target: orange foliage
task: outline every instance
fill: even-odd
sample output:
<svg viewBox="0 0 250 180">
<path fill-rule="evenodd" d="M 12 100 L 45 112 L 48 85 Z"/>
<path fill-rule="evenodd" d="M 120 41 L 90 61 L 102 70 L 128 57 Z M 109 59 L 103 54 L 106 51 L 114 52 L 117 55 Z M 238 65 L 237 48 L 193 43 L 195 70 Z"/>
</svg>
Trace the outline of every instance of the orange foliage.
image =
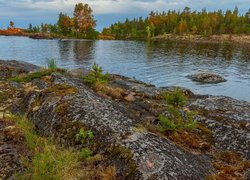
<svg viewBox="0 0 250 180">
<path fill-rule="evenodd" d="M 5 30 L 0 30 L 0 35 L 21 35 L 23 33 L 23 29 L 19 28 L 13 28 Z"/>
</svg>

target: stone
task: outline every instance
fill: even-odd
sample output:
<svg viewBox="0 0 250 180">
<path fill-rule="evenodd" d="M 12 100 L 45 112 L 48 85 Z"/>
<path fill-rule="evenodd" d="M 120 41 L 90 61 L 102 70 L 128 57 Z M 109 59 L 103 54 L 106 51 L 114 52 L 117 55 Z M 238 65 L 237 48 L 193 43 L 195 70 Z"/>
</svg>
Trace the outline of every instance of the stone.
<svg viewBox="0 0 250 180">
<path fill-rule="evenodd" d="M 33 112 L 38 110 L 39 108 L 39 106 L 37 106 L 32 109 Z"/>
<path fill-rule="evenodd" d="M 135 101 L 135 94 L 137 93 L 132 93 L 134 92 L 130 93 L 126 96 L 124 98 L 126 101 L 131 102 Z"/>
<path fill-rule="evenodd" d="M 190 75 L 186 76 L 190 79 L 197 82 L 204 83 L 218 83 L 224 82 L 228 81 L 221 76 L 217 74 L 209 72 L 197 72 L 197 73 Z"/>
<path fill-rule="evenodd" d="M 120 151 L 131 152 L 131 158 L 129 161 L 134 162 L 137 167 L 133 175 L 134 178 L 141 179 L 155 175 L 161 179 L 171 178 L 200 179 L 200 177 L 204 177 L 208 174 L 213 171 L 211 160 L 208 156 L 204 155 L 200 156 L 189 152 L 179 147 L 169 140 L 160 137 L 147 131 L 143 132 L 135 132 L 136 120 L 131 118 L 127 111 L 128 108 L 124 105 L 115 103 L 98 95 L 77 80 L 73 78 L 64 77 L 60 75 L 53 75 L 53 80 L 52 84 L 66 84 L 77 88 L 79 92 L 72 94 L 62 95 L 58 101 L 54 101 L 55 97 L 53 94 L 48 94 L 41 99 L 40 98 L 41 106 L 36 112 L 26 108 L 29 120 L 31 119 L 40 134 L 47 136 L 57 136 L 59 127 L 64 127 L 66 122 L 71 128 L 74 122 L 82 123 L 93 131 L 98 143 L 102 144 L 102 151 L 109 150 L 112 143 L 114 147 L 121 146 Z M 67 102 L 68 106 L 68 110 L 67 117 L 71 117 L 65 122 L 63 121 L 63 117 L 54 111 L 54 108 L 59 106 L 62 102 Z M 32 94 L 32 92 L 27 97 L 23 97 L 24 101 L 20 101 L 19 105 L 26 107 L 28 106 L 24 104 L 31 104 L 36 97 L 40 97 L 44 92 Z M 125 179 L 127 173 L 123 169 L 128 169 L 128 163 L 124 163 L 121 162 L 116 166 Z M 118 157 L 110 156 L 110 161 L 118 161 Z M 67 138 L 61 143 L 65 144 L 69 143 Z M 173 171 L 176 173 L 172 176 L 168 175 Z M 135 95 L 135 93 L 130 93 L 131 97 Z M 177 163 L 176 159 L 180 159 Z"/>
</svg>

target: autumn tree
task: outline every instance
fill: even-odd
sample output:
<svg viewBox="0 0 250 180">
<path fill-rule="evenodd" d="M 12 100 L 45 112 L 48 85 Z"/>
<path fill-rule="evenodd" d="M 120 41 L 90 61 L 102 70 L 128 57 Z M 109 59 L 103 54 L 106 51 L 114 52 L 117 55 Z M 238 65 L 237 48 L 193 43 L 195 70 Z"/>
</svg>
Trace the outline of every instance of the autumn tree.
<svg viewBox="0 0 250 180">
<path fill-rule="evenodd" d="M 62 11 L 59 15 L 59 18 L 57 24 L 60 32 L 64 35 L 66 35 L 70 33 L 71 32 L 74 25 L 74 21 L 68 16 L 66 15 L 68 14 L 63 14 Z"/>
<path fill-rule="evenodd" d="M 110 26 L 111 35 L 118 39 L 126 39 L 127 37 L 138 38 L 147 38 L 167 33 L 174 34 L 178 34 L 189 33 L 206 35 L 219 34 L 231 34 L 250 33 L 250 10 L 244 15 L 240 15 L 237 7 L 232 11 L 228 9 L 225 13 L 221 10 L 209 12 L 204 8 L 201 12 L 195 11 L 192 12 L 189 7 L 185 7 L 182 12 L 173 10 L 174 11 L 169 10 L 168 12 L 150 12 L 149 16 L 144 19 L 140 18 L 135 18 L 131 20 L 126 19 L 125 22 L 119 22 L 115 23 Z"/>
<path fill-rule="evenodd" d="M 96 25 L 96 21 L 95 21 L 93 16 L 92 13 L 92 9 L 86 4 L 80 3 L 75 5 L 74 14 L 74 23 L 75 29 L 80 35 L 87 36 L 87 33 L 93 31 Z"/>
<path fill-rule="evenodd" d="M 179 24 L 179 25 L 178 29 L 180 34 L 184 33 L 186 31 L 187 25 L 186 21 L 185 20 L 181 20 Z"/>
</svg>

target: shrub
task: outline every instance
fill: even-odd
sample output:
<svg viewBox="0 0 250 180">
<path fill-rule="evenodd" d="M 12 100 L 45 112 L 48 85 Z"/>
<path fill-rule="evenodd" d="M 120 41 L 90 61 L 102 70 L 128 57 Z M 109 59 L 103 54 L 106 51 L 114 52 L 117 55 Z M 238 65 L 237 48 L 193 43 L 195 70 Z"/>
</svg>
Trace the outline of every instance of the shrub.
<svg viewBox="0 0 250 180">
<path fill-rule="evenodd" d="M 171 131 L 175 131 L 177 130 L 177 126 L 173 121 L 162 115 L 159 116 L 160 124 L 158 127 L 158 129 L 159 131 L 164 133 L 164 132 L 169 130 Z"/>
<path fill-rule="evenodd" d="M 175 88 L 173 92 L 167 92 L 163 93 L 163 95 L 165 99 L 167 105 L 170 105 L 176 107 L 183 107 L 185 104 L 187 99 L 184 94 L 180 88 Z"/>
<path fill-rule="evenodd" d="M 157 127 L 158 130 L 163 133 L 167 131 L 174 132 L 185 130 L 191 130 L 195 129 L 197 125 L 197 121 L 194 121 L 194 117 L 196 114 L 187 110 L 184 110 L 184 106 L 186 102 L 186 98 L 183 92 L 178 88 L 177 88 L 172 92 L 165 92 L 163 95 L 165 99 L 167 107 L 167 110 L 169 114 L 168 117 L 164 116 L 165 115 L 160 115 L 159 118 L 160 123 Z"/>
<path fill-rule="evenodd" d="M 96 83 L 100 83 L 103 84 L 107 83 L 109 75 L 108 73 L 104 74 L 103 73 L 103 69 L 98 64 L 94 63 L 94 66 L 93 64 L 92 69 L 87 76 L 84 77 L 84 81 L 87 85 L 92 86 L 96 84 Z"/>
</svg>

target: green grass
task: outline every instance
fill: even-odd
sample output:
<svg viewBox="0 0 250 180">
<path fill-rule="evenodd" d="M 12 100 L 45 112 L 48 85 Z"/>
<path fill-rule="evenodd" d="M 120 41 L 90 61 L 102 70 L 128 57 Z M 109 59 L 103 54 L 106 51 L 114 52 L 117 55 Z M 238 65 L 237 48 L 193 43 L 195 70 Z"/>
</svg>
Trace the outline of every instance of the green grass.
<svg viewBox="0 0 250 180">
<path fill-rule="evenodd" d="M 40 69 L 42 70 L 26 74 L 23 74 L 10 78 L 11 81 L 20 82 L 29 82 L 35 79 L 45 76 L 51 75 L 54 71 L 47 69 Z"/>
<path fill-rule="evenodd" d="M 89 148 L 82 148 L 80 152 L 80 157 L 83 159 L 87 159 L 91 157 L 93 153 Z"/>
<path fill-rule="evenodd" d="M 17 76 L 10 78 L 11 81 L 20 82 L 29 82 L 35 79 L 40 78 L 44 76 L 48 76 L 55 72 L 61 73 L 65 73 L 66 72 L 62 69 L 60 69 L 57 67 L 57 63 L 55 59 L 47 59 L 47 67 L 45 68 L 43 68 L 38 71 L 37 71 L 30 73 L 17 75 Z"/>
<path fill-rule="evenodd" d="M 17 125 L 23 131 L 24 135 L 28 149 L 33 153 L 32 160 L 25 157 L 22 158 L 23 165 L 26 167 L 25 171 L 16 175 L 16 179 L 35 179 L 39 180 L 56 179 L 63 179 L 65 177 L 71 177 L 74 171 L 79 165 L 80 153 L 71 149 L 63 149 L 62 147 L 56 146 L 54 142 L 49 138 L 40 137 L 34 132 L 33 128 L 32 123 L 25 118 L 21 117 L 13 117 Z"/>
<path fill-rule="evenodd" d="M 47 59 L 47 69 L 51 70 L 55 70 L 58 69 L 56 60 L 52 58 L 53 59 Z"/>
</svg>

